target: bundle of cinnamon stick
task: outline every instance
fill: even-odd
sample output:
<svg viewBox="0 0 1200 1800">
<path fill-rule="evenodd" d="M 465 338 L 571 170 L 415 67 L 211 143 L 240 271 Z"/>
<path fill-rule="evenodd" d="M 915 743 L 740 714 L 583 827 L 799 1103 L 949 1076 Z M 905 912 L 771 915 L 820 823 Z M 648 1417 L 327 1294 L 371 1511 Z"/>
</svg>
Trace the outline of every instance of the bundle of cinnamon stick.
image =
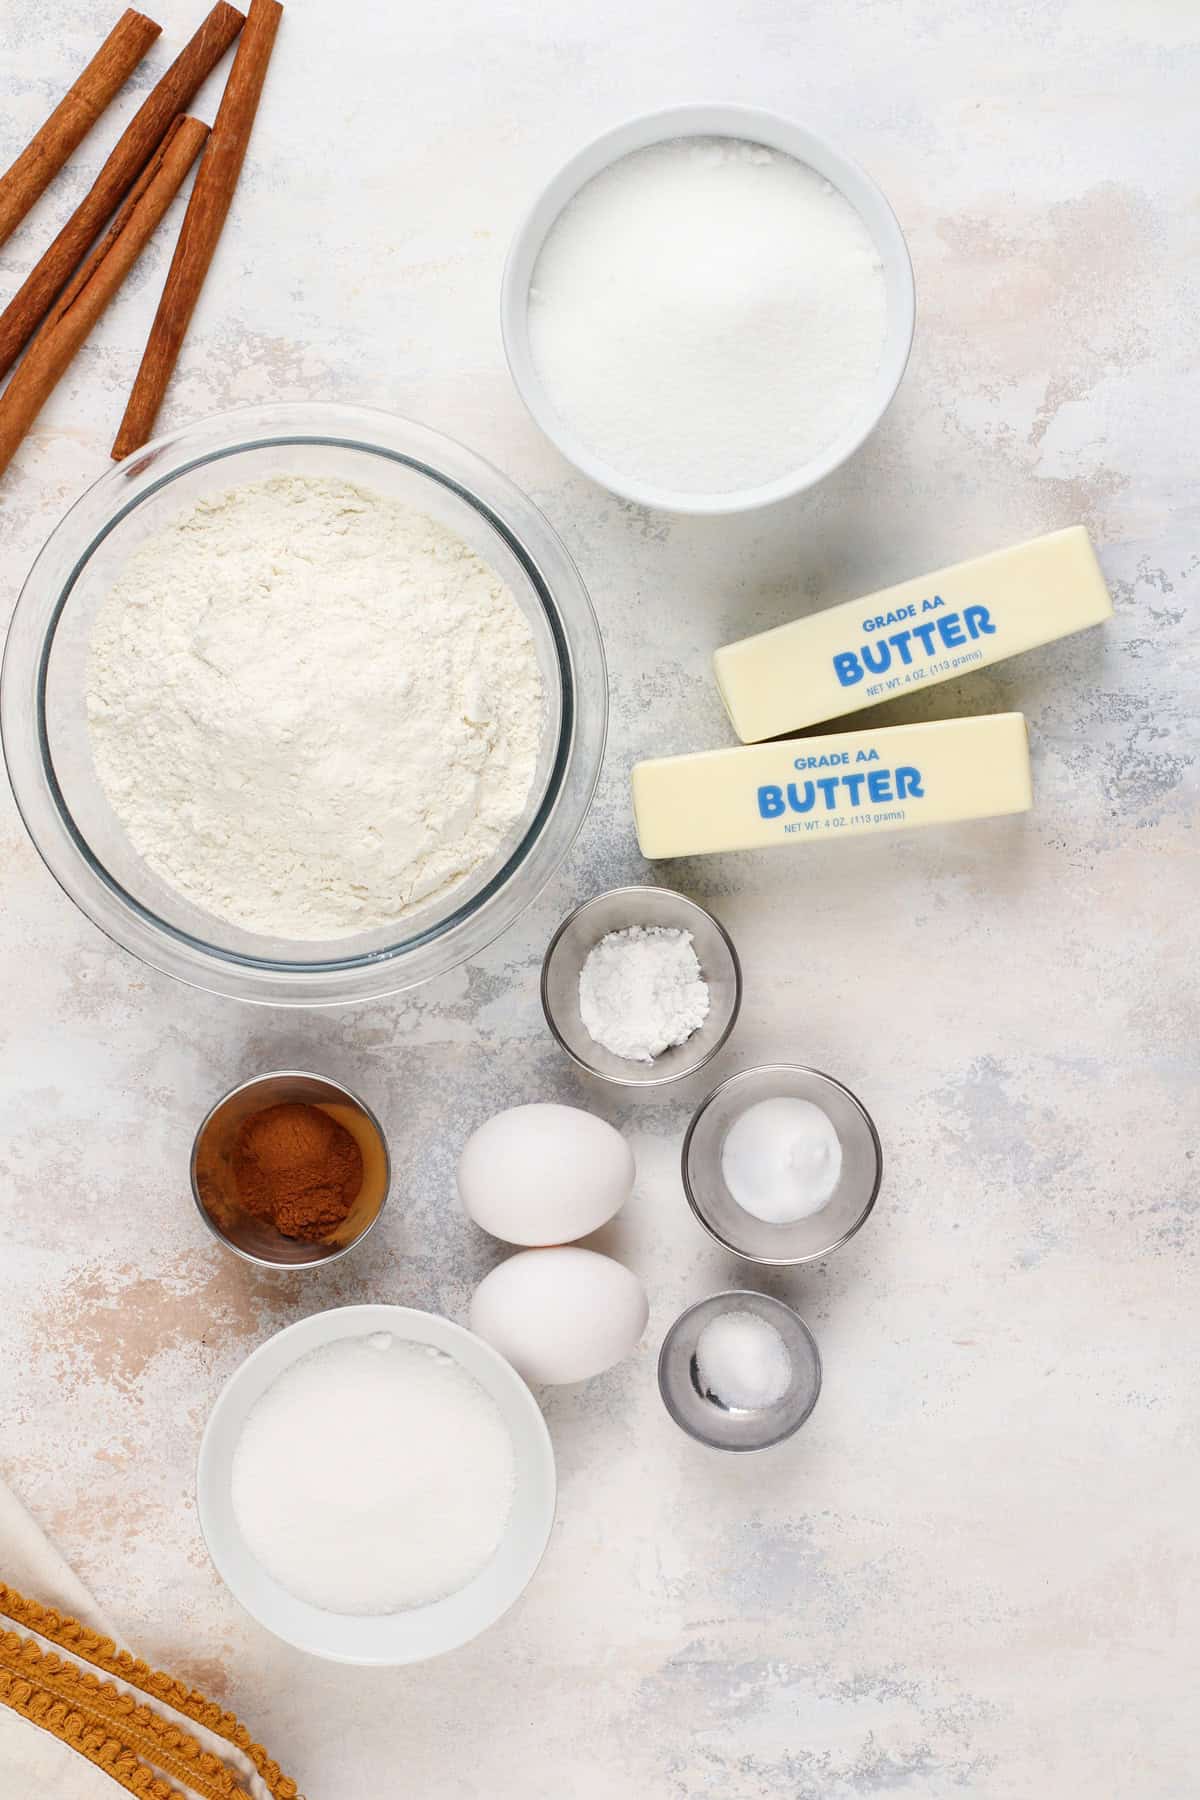
<svg viewBox="0 0 1200 1800">
<path fill-rule="evenodd" d="M 0 380 L 26 352 L 0 398 L 0 474 L 8 463 L 55 386 L 153 233 L 202 149 L 202 158 L 153 325 L 112 453 L 118 459 L 145 444 L 152 429 L 225 220 L 245 155 L 282 10 L 279 0 L 252 0 L 246 15 L 220 0 L 145 99 L 117 142 L 88 192 L 0 315 Z M 83 72 L 0 181 L 0 244 L 11 234 L 131 73 L 161 29 L 152 19 L 128 9 Z M 213 128 L 187 115 L 185 109 L 235 38 L 240 39 Z"/>
</svg>

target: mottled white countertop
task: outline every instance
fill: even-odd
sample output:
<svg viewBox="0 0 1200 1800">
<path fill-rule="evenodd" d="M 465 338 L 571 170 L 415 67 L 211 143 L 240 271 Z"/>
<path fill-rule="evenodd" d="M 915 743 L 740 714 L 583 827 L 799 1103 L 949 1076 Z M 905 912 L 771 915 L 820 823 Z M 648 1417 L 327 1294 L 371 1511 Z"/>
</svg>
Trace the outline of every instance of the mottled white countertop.
<svg viewBox="0 0 1200 1800">
<path fill-rule="evenodd" d="M 1 801 L 2 1186 L 0 1457 L 10 1480 L 139 1648 L 236 1705 L 314 1800 L 841 1800 L 845 1797 L 1176 1800 L 1195 1792 L 1191 1718 L 1200 1639 L 1195 936 L 1197 474 L 1197 18 L 1186 0 L 661 1 L 463 0 L 421 9 L 378 0 L 296 0 L 286 15 L 247 169 L 162 422 L 267 398 L 329 397 L 404 411 L 467 441 L 529 490 L 561 532 L 589 582 L 611 655 L 612 739 L 599 798 L 570 861 L 524 922 L 477 962 L 408 999 L 310 1016 L 244 1009 L 170 984 L 111 946 L 61 896 Z M 548 1038 L 537 1003 L 537 963 L 554 922 L 580 896 L 641 875 L 626 793 L 634 757 L 729 742 L 707 661 L 718 641 L 974 553 L 1078 520 L 1093 530 L 1117 603 L 1113 625 L 892 706 L 888 720 L 1021 708 L 1031 721 L 1038 804 L 1029 818 L 663 869 L 723 917 L 745 960 L 746 1010 L 715 1074 L 773 1056 L 814 1062 L 862 1092 L 886 1144 L 886 1186 L 871 1225 L 829 1265 L 763 1284 L 797 1303 L 821 1341 L 826 1390 L 802 1436 L 770 1457 L 722 1460 L 683 1439 L 662 1413 L 653 1378 L 658 1339 L 683 1304 L 746 1275 L 692 1224 L 677 1179 L 681 1131 L 707 1083 L 628 1105 L 584 1085 Z M 599 1381 L 546 1398 L 561 1475 L 560 1518 L 539 1579 L 504 1623 L 455 1657 L 407 1672 L 358 1674 L 291 1654 L 246 1619 L 210 1569 L 191 1494 L 198 1433 L 219 1386 L 253 1344 L 307 1311 L 364 1297 L 410 1302 L 456 1315 L 499 1248 L 463 1224 L 452 1197 L 453 1158 L 468 1127 L 504 1104 L 550 1096 L 594 1106 L 630 1134 L 638 1191 L 610 1241 L 647 1280 L 652 1324 L 637 1356 Z M 627 113 L 697 96 L 762 103 L 823 127 L 882 180 L 910 238 L 920 300 L 916 350 L 899 398 L 876 438 L 813 498 L 731 522 L 683 522 L 629 507 L 571 473 L 523 415 L 500 354 L 496 291 L 508 235 L 541 180 L 579 144 Z M 327 1277 L 264 1279 L 208 1239 L 187 1194 L 187 1148 L 202 1110 L 234 1080 L 291 1058 L 343 1078 L 378 1106 L 396 1151 L 395 1195 L 379 1232 Z M 162 233 L 25 444 L 0 493 L 5 606 L 54 521 L 101 470 L 153 311 L 171 240 Z M 1 0 L 4 162 L 97 41 L 96 7 L 76 0 Z M 0 291 L 11 292 L 115 135 L 109 118 L 0 255 Z M 202 11 L 204 0 L 152 0 L 168 31 L 149 60 L 158 70 Z"/>
</svg>

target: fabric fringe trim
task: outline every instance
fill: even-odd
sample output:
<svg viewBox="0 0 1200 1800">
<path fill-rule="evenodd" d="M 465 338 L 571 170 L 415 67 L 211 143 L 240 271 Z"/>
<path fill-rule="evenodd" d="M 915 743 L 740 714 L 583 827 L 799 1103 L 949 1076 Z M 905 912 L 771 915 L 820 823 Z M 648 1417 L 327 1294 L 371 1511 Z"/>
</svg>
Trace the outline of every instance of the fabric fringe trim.
<svg viewBox="0 0 1200 1800">
<path fill-rule="evenodd" d="M 209 1800 L 250 1800 L 230 1769 L 187 1733 L 154 1710 L 13 1632 L 0 1631 L 0 1701 L 71 1745 L 141 1800 L 186 1800 L 139 1758 L 138 1752 Z M 275 1800 L 302 1800 L 296 1785 L 252 1738 L 246 1727 L 233 1715 L 181 1681 L 116 1648 L 112 1640 L 0 1583 L 0 1615 L 165 1705 L 228 1742 L 248 1758 Z"/>
</svg>

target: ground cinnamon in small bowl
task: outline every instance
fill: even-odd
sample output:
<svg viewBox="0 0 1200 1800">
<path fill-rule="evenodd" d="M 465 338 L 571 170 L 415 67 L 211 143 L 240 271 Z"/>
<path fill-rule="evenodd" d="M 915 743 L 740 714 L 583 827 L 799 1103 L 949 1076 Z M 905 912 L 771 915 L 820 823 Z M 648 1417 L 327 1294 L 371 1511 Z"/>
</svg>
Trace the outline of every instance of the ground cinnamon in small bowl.
<svg viewBox="0 0 1200 1800">
<path fill-rule="evenodd" d="M 284 1236 L 311 1242 L 325 1240 L 348 1216 L 363 1184 L 363 1157 L 355 1136 L 320 1107 L 305 1103 L 278 1103 L 248 1115 L 240 1125 L 232 1148 L 231 1165 L 239 1202 L 252 1216 L 269 1221 Z"/>
</svg>

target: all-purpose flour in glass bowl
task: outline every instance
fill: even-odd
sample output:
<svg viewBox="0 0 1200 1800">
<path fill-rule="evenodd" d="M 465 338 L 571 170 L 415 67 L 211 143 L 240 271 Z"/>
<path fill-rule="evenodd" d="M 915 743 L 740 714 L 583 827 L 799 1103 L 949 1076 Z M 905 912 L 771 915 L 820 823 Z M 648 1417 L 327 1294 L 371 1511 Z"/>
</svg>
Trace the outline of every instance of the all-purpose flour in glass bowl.
<svg viewBox="0 0 1200 1800">
<path fill-rule="evenodd" d="M 7 639 L 0 704 L 5 756 L 21 815 L 40 853 L 66 893 L 113 939 L 156 968 L 211 991 L 269 1004 L 310 1006 L 366 999 L 414 986 L 471 957 L 516 919 L 554 872 L 578 831 L 595 790 L 607 725 L 607 679 L 598 628 L 579 575 L 555 533 L 523 494 L 473 453 L 411 422 L 355 407 L 281 403 L 201 421 L 153 443 L 102 477 L 67 514 L 42 551 L 23 589 Z M 537 678 L 525 662 L 524 692 L 540 682 L 540 727 L 522 800 L 474 864 L 442 881 L 432 866 L 407 870 L 413 882 L 374 879 L 390 855 L 370 834 L 392 796 L 376 745 L 430 760 L 427 800 L 471 808 L 473 782 L 443 787 L 434 734 L 414 734 L 404 712 L 422 684 L 402 693 L 404 645 L 382 648 L 381 635 L 354 607 L 346 568 L 313 561 L 304 625 L 288 638 L 284 590 L 261 638 L 197 626 L 191 646 L 200 659 L 196 682 L 175 681 L 157 769 L 152 736 L 143 736 L 130 780 L 148 779 L 134 809 L 113 800 L 97 766 L 86 708 L 94 640 L 105 603 L 155 541 L 233 492 L 278 483 L 297 496 L 329 487 L 380 496 L 385 511 L 433 521 L 430 536 L 452 555 L 455 543 L 512 598 L 514 642 L 527 631 Z M 243 837 L 292 817 L 259 871 L 257 908 L 243 911 L 215 877 L 239 862 L 221 843 L 221 796 L 235 800 L 239 761 L 242 781 L 260 781 L 236 820 Z M 285 769 L 264 740 L 211 763 L 180 756 L 189 730 L 202 731 L 214 691 L 248 699 L 225 707 L 222 729 L 235 749 L 239 730 L 253 741 L 253 711 L 272 690 L 284 709 L 267 722 L 280 749 L 292 730 L 296 755 Z M 362 702 L 350 730 L 329 728 L 338 711 L 326 694 L 338 679 Z M 170 806 L 174 782 L 193 782 L 165 836 L 144 809 Z M 315 617 L 324 602 L 337 626 L 326 672 Z M 481 737 L 471 723 L 450 751 L 461 772 Z M 289 581 L 300 578 L 302 531 L 286 544 Z M 321 858 L 341 832 L 345 850 L 322 885 Z M 214 586 L 217 613 L 234 605 L 235 581 Z M 412 787 L 412 766 L 396 770 L 396 795 Z M 453 609 L 459 602 L 452 582 L 433 602 Z M 294 774 L 309 821 L 286 784 Z M 278 816 L 269 812 L 272 785 L 284 803 Z M 286 679 L 288 656 L 297 657 L 296 680 Z M 437 654 L 456 654 L 450 631 Z M 365 806 L 369 784 L 383 806 Z"/>
<path fill-rule="evenodd" d="M 167 883 L 223 920 L 276 937 L 322 939 L 384 927 L 444 902 L 503 851 L 525 815 L 545 722 L 545 691 L 530 624 L 508 587 L 457 532 L 375 489 L 303 474 L 244 484 L 196 504 L 137 550 L 96 615 L 88 658 L 87 707 L 93 753 L 105 795 L 139 853 Z"/>
</svg>

